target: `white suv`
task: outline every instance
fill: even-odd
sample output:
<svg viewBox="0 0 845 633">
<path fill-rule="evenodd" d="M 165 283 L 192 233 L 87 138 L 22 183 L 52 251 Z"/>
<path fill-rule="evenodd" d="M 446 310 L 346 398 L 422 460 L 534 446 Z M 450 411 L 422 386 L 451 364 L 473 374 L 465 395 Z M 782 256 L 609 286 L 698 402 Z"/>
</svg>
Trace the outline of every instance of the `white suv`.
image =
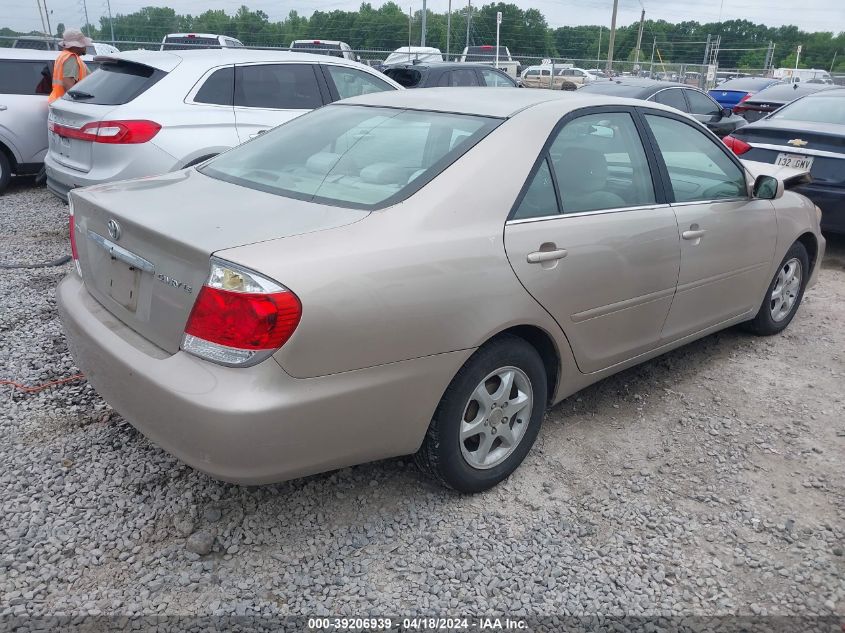
<svg viewBox="0 0 845 633">
<path fill-rule="evenodd" d="M 293 118 L 332 101 L 377 91 L 401 89 L 399 85 L 384 75 L 361 64 L 328 56 L 238 48 L 213 50 L 135 51 L 97 59 L 101 68 L 51 104 L 49 118 L 49 151 L 45 160 L 48 188 L 64 200 L 72 188 L 131 178 L 161 174 L 194 165 Z"/>
</svg>

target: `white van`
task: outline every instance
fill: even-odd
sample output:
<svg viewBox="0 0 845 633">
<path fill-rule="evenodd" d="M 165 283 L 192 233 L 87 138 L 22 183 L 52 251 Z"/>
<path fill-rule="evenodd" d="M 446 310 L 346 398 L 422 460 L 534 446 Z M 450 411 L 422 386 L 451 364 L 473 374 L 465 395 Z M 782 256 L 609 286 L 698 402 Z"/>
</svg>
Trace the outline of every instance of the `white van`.
<svg viewBox="0 0 845 633">
<path fill-rule="evenodd" d="M 356 61 L 358 58 L 347 43 L 339 41 L 323 40 L 313 39 L 315 40 L 296 40 L 291 42 L 290 47 L 291 52 L 303 52 L 326 55 Z"/>
<path fill-rule="evenodd" d="M 772 77 L 776 79 L 780 79 L 786 82 L 808 82 L 830 84 L 834 83 L 828 71 L 821 69 L 811 69 L 777 68 L 772 72 Z"/>
<path fill-rule="evenodd" d="M 228 36 L 203 33 L 174 33 L 166 35 L 163 39 L 160 50 L 181 50 L 211 48 L 236 48 L 245 46 L 240 40 Z"/>
<path fill-rule="evenodd" d="M 411 46 L 405 46 L 397 49 L 386 58 L 383 65 L 420 62 L 444 62 L 441 50 L 433 47 Z"/>
</svg>

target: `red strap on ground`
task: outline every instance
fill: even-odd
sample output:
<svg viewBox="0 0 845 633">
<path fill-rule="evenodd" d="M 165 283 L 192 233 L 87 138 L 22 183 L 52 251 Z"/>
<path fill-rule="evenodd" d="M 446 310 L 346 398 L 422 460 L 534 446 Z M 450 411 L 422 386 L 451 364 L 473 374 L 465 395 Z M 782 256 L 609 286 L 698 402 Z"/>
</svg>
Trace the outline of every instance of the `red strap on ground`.
<svg viewBox="0 0 845 633">
<path fill-rule="evenodd" d="M 10 380 L 0 379 L 0 385 L 9 385 L 18 390 L 27 393 L 35 393 L 54 386 L 82 379 L 84 378 L 84 374 L 80 373 L 66 378 L 65 378 L 44 383 L 39 385 L 31 386 L 24 385 Z"/>
</svg>

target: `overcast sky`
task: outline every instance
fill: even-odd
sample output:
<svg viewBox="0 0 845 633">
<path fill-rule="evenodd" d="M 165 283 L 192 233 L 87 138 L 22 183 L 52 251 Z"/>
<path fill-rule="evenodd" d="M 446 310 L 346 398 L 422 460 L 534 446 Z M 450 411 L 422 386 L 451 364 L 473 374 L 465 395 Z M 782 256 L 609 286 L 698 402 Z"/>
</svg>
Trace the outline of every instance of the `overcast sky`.
<svg viewBox="0 0 845 633">
<path fill-rule="evenodd" d="M 746 19 L 771 26 L 794 24 L 806 31 L 845 31 L 845 0 L 722 0 L 722 7 L 719 0 L 619 0 L 619 24 L 626 25 L 638 20 L 642 3 L 648 18 L 675 22 L 693 20 L 701 22 L 735 19 Z M 310 15 L 314 10 L 357 9 L 361 0 L 183 0 L 111 0 L 112 13 L 130 13 L 144 6 L 170 6 L 180 13 L 198 14 L 208 9 L 223 9 L 232 14 L 241 4 L 265 11 L 273 21 L 283 19 L 292 8 L 304 15 Z M 613 0 L 510 0 L 523 8 L 535 7 L 542 11 L 551 26 L 590 24 L 609 25 Z M 35 0 L 0 0 L 0 25 L 23 31 L 42 28 Z M 69 27 L 83 23 L 82 0 L 47 0 L 53 27 L 60 21 Z M 100 15 L 105 14 L 107 0 L 87 0 L 90 21 L 98 25 Z M 448 0 L 428 0 L 429 10 L 446 12 Z M 398 0 L 398 5 L 419 10 L 422 0 Z M 454 0 L 453 11 L 463 6 L 463 0 Z M 474 0 L 473 5 L 488 3 L 493 0 Z M 374 6 L 380 6 L 380 0 L 371 0 Z"/>
</svg>

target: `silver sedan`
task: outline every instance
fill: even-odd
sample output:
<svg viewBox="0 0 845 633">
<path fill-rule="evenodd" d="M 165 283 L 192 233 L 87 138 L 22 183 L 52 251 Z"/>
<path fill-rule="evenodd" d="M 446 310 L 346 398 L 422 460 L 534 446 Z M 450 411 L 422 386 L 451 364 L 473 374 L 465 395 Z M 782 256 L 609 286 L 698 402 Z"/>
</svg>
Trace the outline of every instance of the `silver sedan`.
<svg viewBox="0 0 845 633">
<path fill-rule="evenodd" d="M 423 469 L 450 487 L 470 493 L 490 488 L 513 472 L 532 448 L 547 408 L 597 380 L 736 323 L 760 335 L 776 335 L 793 320 L 806 288 L 813 283 L 825 247 L 816 206 L 784 187 L 797 175 L 770 165 L 744 164 L 699 123 L 665 106 L 633 100 L 545 91 L 501 90 L 491 99 L 470 88 L 377 93 L 339 102 L 296 119 L 203 165 L 158 177 L 103 185 L 71 192 L 71 236 L 76 268 L 58 287 L 59 304 L 71 351 L 93 386 L 132 424 L 178 458 L 218 478 L 245 483 L 271 482 L 402 454 L 415 454 Z"/>
</svg>

